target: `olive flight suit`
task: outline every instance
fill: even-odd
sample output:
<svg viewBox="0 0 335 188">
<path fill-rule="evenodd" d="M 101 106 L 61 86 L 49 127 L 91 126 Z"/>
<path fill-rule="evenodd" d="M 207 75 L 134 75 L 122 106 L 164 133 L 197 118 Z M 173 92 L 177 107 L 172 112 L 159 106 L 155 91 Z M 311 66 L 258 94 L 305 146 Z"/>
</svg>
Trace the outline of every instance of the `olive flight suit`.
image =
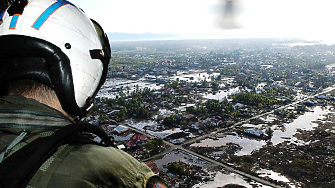
<svg viewBox="0 0 335 188">
<path fill-rule="evenodd" d="M 93 144 L 80 144 L 72 145 L 66 144 L 58 148 L 57 152 L 43 163 L 30 181 L 27 187 L 31 188 L 54 187 L 78 187 L 82 188 L 105 187 L 130 187 L 134 188 L 145 187 L 166 187 L 161 183 L 152 182 L 152 179 L 159 179 L 145 164 L 138 161 L 128 154 L 118 149 L 111 147 L 105 147 Z M 3 160 L 37 138 L 51 135 L 56 130 L 61 127 L 68 125 L 74 122 L 58 111 L 34 100 L 18 96 L 7 96 L 0 98 L 0 152 L 5 153 Z M 8 148 L 9 144 L 19 137 L 21 139 L 14 147 Z M 150 186 L 147 186 L 149 180 Z"/>
</svg>

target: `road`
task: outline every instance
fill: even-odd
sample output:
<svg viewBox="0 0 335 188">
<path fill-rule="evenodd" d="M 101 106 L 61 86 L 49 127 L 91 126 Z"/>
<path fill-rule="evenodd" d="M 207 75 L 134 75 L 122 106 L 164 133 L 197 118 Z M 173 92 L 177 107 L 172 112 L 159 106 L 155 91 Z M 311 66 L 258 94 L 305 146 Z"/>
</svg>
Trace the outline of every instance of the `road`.
<svg viewBox="0 0 335 188">
<path fill-rule="evenodd" d="M 148 158 L 142 161 L 148 161 L 155 158 L 166 155 L 167 154 L 177 149 L 192 155 L 195 156 L 196 156 L 204 160 L 212 163 L 219 166 L 228 171 L 231 172 L 238 174 L 251 179 L 262 184 L 277 188 L 282 188 L 282 187 L 265 180 L 260 178 L 259 177 L 248 174 L 232 167 L 222 163 L 214 160 L 185 148 L 180 145 L 176 145 L 171 143 L 164 140 L 164 143 L 169 146 L 171 147 L 171 148 L 167 150 L 152 157 Z M 157 138 L 155 137 L 135 128 L 128 125 L 124 125 L 126 126 L 130 129 L 134 131 L 147 136 L 150 138 Z"/>
<path fill-rule="evenodd" d="M 157 155 L 144 160 L 145 161 L 147 161 L 153 159 L 157 157 L 167 155 L 165 154 L 169 153 L 174 150 L 177 149 L 195 156 L 219 166 L 228 171 L 231 172 L 238 174 L 260 183 L 266 185 L 277 188 L 281 188 L 281 186 L 277 185 L 253 175 L 246 173 L 226 164 L 216 161 L 205 156 L 194 152 L 190 150 L 183 147 L 183 145 L 187 145 L 203 139 L 207 137 L 218 133 L 223 131 L 227 129 L 228 128 L 220 128 L 210 133 L 203 135 L 191 140 L 186 142 L 182 145 L 176 145 L 171 143 L 164 140 L 165 144 L 171 147 L 171 148 L 161 153 L 157 154 Z M 280 107 L 275 110 L 280 109 L 281 109 L 289 107 L 305 101 L 312 98 L 316 97 L 316 96 L 325 94 L 335 89 L 334 85 L 333 87 L 329 88 L 328 88 L 324 91 L 297 101 L 284 106 Z M 248 122 L 249 121 L 275 112 L 274 111 L 273 109 L 272 111 L 263 113 L 255 116 L 251 118 L 238 122 L 229 127 L 230 128 L 238 126 Z M 147 136 L 152 139 L 157 137 L 150 135 L 147 133 L 143 131 L 137 129 L 128 125 L 124 125 L 126 126 L 130 129 L 134 131 Z"/>
</svg>

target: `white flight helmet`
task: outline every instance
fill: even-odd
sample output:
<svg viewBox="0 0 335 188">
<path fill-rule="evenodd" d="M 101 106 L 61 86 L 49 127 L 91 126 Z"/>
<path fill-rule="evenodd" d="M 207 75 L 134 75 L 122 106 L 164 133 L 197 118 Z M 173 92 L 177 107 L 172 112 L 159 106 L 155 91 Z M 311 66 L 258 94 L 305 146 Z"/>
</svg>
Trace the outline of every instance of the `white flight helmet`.
<svg viewBox="0 0 335 188">
<path fill-rule="evenodd" d="M 23 79 L 31 79 L 49 86 L 54 89 L 59 99 L 64 110 L 72 115 L 82 116 L 86 114 L 92 104 L 92 100 L 95 96 L 106 78 L 108 66 L 111 56 L 111 50 L 107 36 L 98 23 L 88 18 L 83 11 L 68 1 L 62 0 L 15 0 L 13 4 L 8 8 L 0 12 L 0 83 L 3 84 L 11 81 Z"/>
</svg>

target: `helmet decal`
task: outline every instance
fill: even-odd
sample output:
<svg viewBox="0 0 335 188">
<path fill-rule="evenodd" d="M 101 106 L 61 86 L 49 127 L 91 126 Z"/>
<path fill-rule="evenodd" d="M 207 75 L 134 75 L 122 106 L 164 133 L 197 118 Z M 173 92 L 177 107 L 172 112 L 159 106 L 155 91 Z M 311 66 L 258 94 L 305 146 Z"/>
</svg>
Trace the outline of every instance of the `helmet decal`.
<svg viewBox="0 0 335 188">
<path fill-rule="evenodd" d="M 32 26 L 34 29 L 39 30 L 42 26 L 47 20 L 50 16 L 60 8 L 65 5 L 69 5 L 67 4 L 74 6 L 73 4 L 67 1 L 61 0 L 59 0 L 53 4 L 48 8 L 40 15 Z"/>
<path fill-rule="evenodd" d="M 16 25 L 20 15 L 16 14 L 12 16 L 12 19 L 9 26 L 9 29 L 15 29 L 16 27 Z"/>
<path fill-rule="evenodd" d="M 16 0 L 18 1 L 14 1 L 12 5 L 8 8 L 7 13 L 8 11 L 9 16 L 12 16 L 11 23 L 10 21 L 9 29 L 15 29 L 19 18 L 19 16 L 23 14 L 24 9 L 28 3 L 28 0 Z M 4 14 L 3 12 L 2 14 Z"/>
</svg>

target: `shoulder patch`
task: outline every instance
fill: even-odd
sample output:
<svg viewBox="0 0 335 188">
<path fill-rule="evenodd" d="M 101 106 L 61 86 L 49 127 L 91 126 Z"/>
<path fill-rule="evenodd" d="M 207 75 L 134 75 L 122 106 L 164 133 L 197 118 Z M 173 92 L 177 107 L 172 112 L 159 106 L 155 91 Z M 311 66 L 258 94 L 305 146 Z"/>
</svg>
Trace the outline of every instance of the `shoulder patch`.
<svg viewBox="0 0 335 188">
<path fill-rule="evenodd" d="M 151 177 L 147 183 L 146 188 L 168 188 L 168 187 L 158 176 L 154 176 L 152 177 Z"/>
<path fill-rule="evenodd" d="M 168 188 L 166 186 L 161 183 L 155 183 L 153 187 L 154 188 Z"/>
</svg>

